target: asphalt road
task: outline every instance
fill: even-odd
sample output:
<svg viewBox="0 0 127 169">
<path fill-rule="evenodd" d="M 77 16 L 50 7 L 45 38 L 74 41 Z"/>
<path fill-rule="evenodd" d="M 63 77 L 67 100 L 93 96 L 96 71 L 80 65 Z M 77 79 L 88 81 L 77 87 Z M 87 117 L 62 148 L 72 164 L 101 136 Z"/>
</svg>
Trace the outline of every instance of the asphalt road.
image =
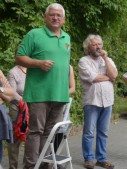
<svg viewBox="0 0 127 169">
<path fill-rule="evenodd" d="M 107 153 L 108 160 L 114 164 L 115 165 L 115 169 L 127 169 L 127 119 L 123 118 L 125 119 L 120 119 L 116 122 L 112 122 L 110 126 L 109 136 L 108 140 Z M 84 161 L 82 155 L 81 144 L 81 140 L 82 134 L 80 131 L 79 133 L 73 136 L 70 136 L 68 140 L 69 144 L 69 147 L 72 158 L 72 161 L 73 169 L 83 169 L 84 167 L 83 165 Z M 8 161 L 7 152 L 4 152 L 4 155 L 2 164 L 4 169 L 9 169 L 8 165 Z M 22 144 L 19 157 L 19 168 L 17 169 L 22 169 L 23 151 L 24 148 Z M 103 168 L 99 167 L 95 166 L 95 169 L 101 169 Z"/>
</svg>

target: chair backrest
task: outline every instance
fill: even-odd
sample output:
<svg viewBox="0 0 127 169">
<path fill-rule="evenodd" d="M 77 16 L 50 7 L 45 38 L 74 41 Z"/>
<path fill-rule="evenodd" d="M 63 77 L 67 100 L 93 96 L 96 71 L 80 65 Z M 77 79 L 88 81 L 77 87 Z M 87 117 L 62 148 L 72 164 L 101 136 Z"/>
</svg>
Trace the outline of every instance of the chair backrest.
<svg viewBox="0 0 127 169">
<path fill-rule="evenodd" d="M 70 109 L 72 102 L 72 98 L 70 96 L 69 101 L 70 102 L 66 104 L 66 106 L 64 114 L 63 121 L 65 121 L 69 120 L 70 116 Z"/>
<path fill-rule="evenodd" d="M 69 99 L 69 103 L 67 103 L 65 109 L 63 118 L 63 122 L 70 120 L 70 108 L 72 103 L 72 99 L 71 96 Z M 67 123 L 66 125 L 62 125 L 57 132 L 58 133 L 65 133 L 68 127 Z"/>
</svg>

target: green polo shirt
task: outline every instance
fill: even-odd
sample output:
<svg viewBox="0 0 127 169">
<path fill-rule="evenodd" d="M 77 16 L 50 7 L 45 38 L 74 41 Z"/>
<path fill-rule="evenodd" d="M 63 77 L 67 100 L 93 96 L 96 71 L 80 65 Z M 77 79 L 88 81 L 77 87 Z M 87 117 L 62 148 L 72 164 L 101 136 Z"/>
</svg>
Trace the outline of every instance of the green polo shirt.
<svg viewBox="0 0 127 169">
<path fill-rule="evenodd" d="M 31 58 L 41 60 L 50 60 L 54 61 L 54 64 L 52 68 L 47 72 L 44 71 L 38 68 L 28 68 L 26 76 L 26 80 L 24 92 L 24 101 L 29 102 L 45 102 L 49 101 L 64 102 L 68 102 L 69 100 L 69 75 L 70 53 L 70 38 L 68 34 L 61 30 L 61 35 L 62 36 L 58 37 L 50 32 L 50 30 L 46 27 L 42 28 L 40 28 L 34 29 L 27 33 L 20 45 L 18 49 L 17 55 L 20 56 L 28 56 Z"/>
</svg>

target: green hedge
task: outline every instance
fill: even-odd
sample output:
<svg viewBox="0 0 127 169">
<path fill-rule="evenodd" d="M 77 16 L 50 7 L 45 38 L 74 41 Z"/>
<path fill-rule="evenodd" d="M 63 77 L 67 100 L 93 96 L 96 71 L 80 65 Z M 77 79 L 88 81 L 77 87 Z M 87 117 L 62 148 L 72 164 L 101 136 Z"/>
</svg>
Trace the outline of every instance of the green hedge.
<svg viewBox="0 0 127 169">
<path fill-rule="evenodd" d="M 103 37 L 104 41 L 104 48 L 108 51 L 109 55 L 115 62 L 117 66 L 119 73 L 117 80 L 115 83 L 115 100 L 114 113 L 118 113 L 119 96 L 127 96 L 127 87 L 123 82 L 121 78 L 123 73 L 127 71 L 126 67 L 127 63 L 127 52 L 126 45 L 127 41 L 126 34 L 127 21 L 126 17 L 127 1 L 119 0 L 93 0 L 89 1 L 79 0 L 56 0 L 62 4 L 66 10 L 66 23 L 63 27 L 64 30 L 70 34 L 72 42 L 71 63 L 74 69 L 75 76 L 76 82 L 76 92 L 73 96 L 73 102 L 71 110 L 71 117 L 74 123 L 78 124 L 83 122 L 83 113 L 81 99 L 81 87 L 78 74 L 78 61 L 83 55 L 82 47 L 82 43 L 86 36 L 90 33 L 99 33 Z M 1 19 L 0 28 L 0 69 L 4 71 L 5 74 L 7 74 L 9 69 L 13 67 L 15 63 L 15 56 L 14 56 L 16 44 L 18 44 L 26 33 L 31 29 L 37 27 L 41 27 L 44 25 L 43 14 L 47 6 L 51 3 L 56 1 L 52 0 L 2 0 L 0 4 L 0 21 Z"/>
</svg>

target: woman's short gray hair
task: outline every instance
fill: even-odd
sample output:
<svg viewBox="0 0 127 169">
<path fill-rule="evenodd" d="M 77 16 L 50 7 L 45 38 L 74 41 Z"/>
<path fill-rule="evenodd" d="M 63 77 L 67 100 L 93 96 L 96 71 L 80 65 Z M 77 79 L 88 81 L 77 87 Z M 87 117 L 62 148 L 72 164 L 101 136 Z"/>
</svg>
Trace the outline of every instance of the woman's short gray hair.
<svg viewBox="0 0 127 169">
<path fill-rule="evenodd" d="M 100 35 L 97 35 L 91 34 L 87 36 L 87 37 L 83 42 L 83 47 L 85 54 L 89 54 L 88 48 L 91 43 L 92 40 L 95 39 L 99 41 L 102 45 L 103 47 L 103 41 Z"/>
<path fill-rule="evenodd" d="M 63 13 L 63 17 L 65 17 L 65 11 L 62 5 L 57 3 L 53 3 L 49 5 L 46 9 L 45 14 L 47 14 L 48 13 L 50 8 L 57 9 L 62 9 Z"/>
</svg>

